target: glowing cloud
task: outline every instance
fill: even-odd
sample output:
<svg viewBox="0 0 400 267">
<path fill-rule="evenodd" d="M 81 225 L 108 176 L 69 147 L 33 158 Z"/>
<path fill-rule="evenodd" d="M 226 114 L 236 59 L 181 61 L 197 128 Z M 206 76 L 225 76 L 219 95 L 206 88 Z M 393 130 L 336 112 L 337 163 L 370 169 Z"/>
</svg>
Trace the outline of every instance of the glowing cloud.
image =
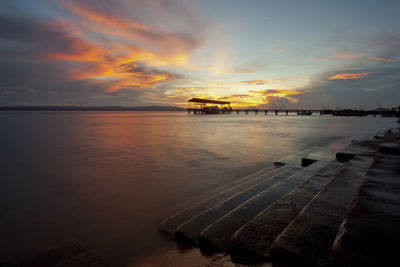
<svg viewBox="0 0 400 267">
<path fill-rule="evenodd" d="M 368 59 L 376 61 L 380 61 L 391 62 L 395 62 L 396 60 L 384 57 L 368 57 Z"/>
<path fill-rule="evenodd" d="M 91 2 L 67 0 L 59 2 L 74 18 L 73 24 L 61 19 L 57 22 L 47 23 L 35 23 L 46 30 L 52 38 L 53 43 L 47 42 L 48 49 L 44 49 L 38 60 L 44 59 L 55 61 L 68 61 L 69 66 L 68 77 L 70 81 L 86 80 L 90 83 L 96 82 L 105 84 L 108 93 L 124 89 L 139 89 L 152 88 L 161 83 L 169 83 L 182 77 L 169 70 L 175 67 L 185 68 L 188 64 L 188 55 L 198 44 L 198 40 L 189 33 L 175 33 L 167 32 L 137 22 L 132 16 L 126 17 L 110 13 L 107 9 L 100 9 Z M 169 67 L 168 71 L 154 68 Z"/>
<path fill-rule="evenodd" d="M 348 59 L 357 58 L 362 56 L 362 54 L 359 54 L 353 53 L 347 50 L 339 50 L 341 51 L 337 51 L 335 56 L 327 57 L 318 57 L 313 59 L 316 60 L 333 60 Z"/>
<path fill-rule="evenodd" d="M 291 79 L 289 78 L 277 78 L 279 79 L 263 80 L 255 80 L 241 81 L 240 83 L 252 85 L 263 85 L 267 83 L 280 83 L 285 82 Z"/>
<path fill-rule="evenodd" d="M 358 79 L 363 78 L 368 75 L 372 73 L 340 73 L 332 76 L 327 79 L 332 80 L 341 80 L 354 79 Z"/>
</svg>

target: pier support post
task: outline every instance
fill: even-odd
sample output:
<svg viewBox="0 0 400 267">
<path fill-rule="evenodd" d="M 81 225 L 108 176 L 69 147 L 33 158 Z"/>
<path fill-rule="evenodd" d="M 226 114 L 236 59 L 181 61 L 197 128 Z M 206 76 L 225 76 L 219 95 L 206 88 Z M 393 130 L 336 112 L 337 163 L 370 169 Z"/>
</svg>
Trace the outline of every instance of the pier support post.
<svg viewBox="0 0 400 267">
<path fill-rule="evenodd" d="M 299 115 L 299 110 L 297 110 L 297 115 Z"/>
<path fill-rule="evenodd" d="M 286 117 L 288 114 L 288 110 L 286 110 Z"/>
<path fill-rule="evenodd" d="M 275 115 L 278 115 L 278 110 L 275 110 Z"/>
<path fill-rule="evenodd" d="M 255 115 L 258 115 L 258 110 L 255 110 Z"/>
<path fill-rule="evenodd" d="M 267 110 L 264 111 L 265 113 L 266 116 L 268 113 L 268 111 Z"/>
<path fill-rule="evenodd" d="M 237 115 L 239 115 L 239 110 L 236 111 Z"/>
<path fill-rule="evenodd" d="M 324 115 L 323 114 L 323 111 L 320 111 L 320 116 Z"/>
<path fill-rule="evenodd" d="M 247 116 L 249 111 L 247 109 L 245 112 Z"/>
</svg>

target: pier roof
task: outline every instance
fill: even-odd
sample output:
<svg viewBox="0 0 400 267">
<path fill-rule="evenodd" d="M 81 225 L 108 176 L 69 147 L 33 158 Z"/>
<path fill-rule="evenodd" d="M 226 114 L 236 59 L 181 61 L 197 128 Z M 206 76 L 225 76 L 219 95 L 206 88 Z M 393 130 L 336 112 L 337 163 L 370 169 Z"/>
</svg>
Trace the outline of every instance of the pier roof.
<svg viewBox="0 0 400 267">
<path fill-rule="evenodd" d="M 187 101 L 190 102 L 202 103 L 217 104 L 230 104 L 230 102 L 224 101 L 215 100 L 205 99 L 197 98 L 193 98 Z"/>
</svg>

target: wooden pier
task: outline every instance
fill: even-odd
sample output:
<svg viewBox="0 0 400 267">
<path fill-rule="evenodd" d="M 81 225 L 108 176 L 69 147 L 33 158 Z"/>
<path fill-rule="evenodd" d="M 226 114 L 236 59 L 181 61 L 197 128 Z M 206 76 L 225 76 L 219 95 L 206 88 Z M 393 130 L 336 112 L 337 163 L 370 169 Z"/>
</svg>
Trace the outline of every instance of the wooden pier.
<svg viewBox="0 0 400 267">
<path fill-rule="evenodd" d="M 240 113 L 248 115 L 249 114 L 259 115 L 259 113 L 266 115 L 271 114 L 276 114 L 274 115 L 282 114 L 287 115 L 291 114 L 302 115 L 307 112 L 318 113 L 321 115 L 328 114 L 332 115 L 333 111 L 331 110 L 316 110 L 312 109 L 312 110 L 308 109 L 306 110 L 302 109 L 300 110 L 272 109 L 229 109 L 229 110 L 218 114 L 235 114 L 235 112 L 238 116 Z M 193 114 L 201 115 L 206 114 L 207 114 L 203 109 L 199 108 L 187 108 L 188 114 L 194 113 Z"/>
<path fill-rule="evenodd" d="M 281 114 L 288 116 L 289 114 L 302 115 L 306 115 L 319 114 L 320 116 L 324 115 L 343 116 L 364 116 L 371 115 L 375 117 L 379 115 L 382 117 L 399 117 L 400 113 L 400 106 L 396 108 L 388 109 L 366 110 L 359 110 L 345 109 L 341 110 L 321 109 L 259 109 L 255 108 L 249 109 L 234 109 L 230 107 L 230 102 L 226 101 L 213 100 L 196 98 L 193 98 L 188 101 L 189 105 L 187 109 L 189 115 L 192 113 L 196 115 L 217 114 L 235 114 L 239 115 L 241 113 L 246 115 L 251 114 L 257 115 L 260 113 L 265 115 L 272 114 L 277 115 Z M 189 106 L 193 102 L 193 107 Z"/>
</svg>

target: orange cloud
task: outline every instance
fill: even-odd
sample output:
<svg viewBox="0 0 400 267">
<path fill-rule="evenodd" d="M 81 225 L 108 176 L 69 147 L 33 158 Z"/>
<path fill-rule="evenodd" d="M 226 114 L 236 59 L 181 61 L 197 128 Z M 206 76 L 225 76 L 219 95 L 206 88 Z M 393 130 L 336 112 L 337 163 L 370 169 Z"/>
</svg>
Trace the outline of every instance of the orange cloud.
<svg viewBox="0 0 400 267">
<path fill-rule="evenodd" d="M 177 53 L 181 53 L 182 50 L 188 52 L 198 46 L 198 40 L 183 34 L 179 35 L 180 34 L 167 33 L 157 29 L 138 23 L 132 17 L 128 18 L 119 17 L 101 12 L 86 4 L 84 2 L 76 3 L 72 1 L 64 2 L 63 3 L 73 14 L 78 16 L 80 19 L 78 28 L 102 34 L 106 36 L 110 36 L 122 39 L 137 44 L 145 42 L 150 49 L 162 51 L 166 54 Z"/>
<path fill-rule="evenodd" d="M 372 73 L 368 73 L 366 72 L 364 73 L 340 73 L 332 76 L 327 79 L 332 80 L 339 80 L 354 79 L 358 79 L 363 78 Z"/>
<path fill-rule="evenodd" d="M 393 59 L 388 58 L 384 57 L 368 57 L 368 59 L 376 61 L 382 61 L 391 62 L 395 62 L 395 60 Z"/>
<path fill-rule="evenodd" d="M 72 24 L 64 22 L 45 24 L 61 38 L 62 46 L 57 45 L 42 54 L 42 58 L 53 60 L 74 62 L 68 72 L 68 79 L 73 80 L 88 79 L 91 83 L 95 80 L 102 81 L 107 85 L 112 84 L 106 92 L 115 92 L 121 89 L 138 89 L 151 88 L 159 84 L 177 80 L 179 76 L 167 71 L 159 71 L 149 67 L 169 67 L 184 66 L 188 64 L 188 53 L 196 44 L 196 40 L 192 40 L 182 33 L 182 38 L 177 35 L 163 32 L 138 23 L 132 19 L 121 18 L 100 12 L 84 2 L 64 1 L 63 5 L 69 8 L 73 15 L 77 15 L 78 19 Z M 104 37 L 100 39 L 85 39 L 86 31 L 95 32 Z M 152 51 L 153 45 L 159 48 L 165 48 L 165 51 L 159 52 Z M 152 43 L 141 48 L 135 43 L 144 44 L 140 42 Z M 107 39 L 118 37 L 117 42 L 112 43 Z"/>
<path fill-rule="evenodd" d="M 187 54 L 183 53 L 175 55 L 170 56 L 166 56 L 152 52 L 140 49 L 136 47 L 124 47 L 127 55 L 123 56 L 118 59 L 116 63 L 118 65 L 124 64 L 132 62 L 143 62 L 150 66 L 169 66 L 173 65 L 175 66 L 179 65 L 183 65 L 187 63 Z"/>
<path fill-rule="evenodd" d="M 55 60 L 75 61 L 84 62 L 102 62 L 104 58 L 104 52 L 102 49 L 82 40 L 68 36 L 68 40 L 67 40 L 69 44 L 68 51 L 50 52 L 44 55 L 45 58 Z"/>
<path fill-rule="evenodd" d="M 267 83 L 280 83 L 285 82 L 291 79 L 289 78 L 277 78 L 279 79 L 263 80 L 253 80 L 243 81 L 239 82 L 242 83 L 252 85 L 263 85 Z"/>
<path fill-rule="evenodd" d="M 353 53 L 347 50 L 340 50 L 342 51 L 337 51 L 335 56 L 329 57 L 318 57 L 313 59 L 318 60 L 333 60 L 346 59 L 350 59 L 360 57 L 363 55 L 361 54 L 359 54 Z"/>
</svg>

